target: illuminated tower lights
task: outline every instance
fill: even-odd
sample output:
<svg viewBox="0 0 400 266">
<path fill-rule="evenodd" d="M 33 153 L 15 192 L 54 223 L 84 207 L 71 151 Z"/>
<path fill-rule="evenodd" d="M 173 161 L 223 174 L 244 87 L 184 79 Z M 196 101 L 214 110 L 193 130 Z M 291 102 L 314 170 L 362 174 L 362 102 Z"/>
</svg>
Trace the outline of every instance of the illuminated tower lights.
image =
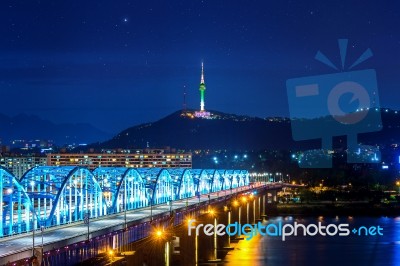
<svg viewBox="0 0 400 266">
<path fill-rule="evenodd" d="M 202 61 L 201 70 L 201 77 L 199 90 L 200 92 L 200 111 L 195 112 L 195 116 L 197 117 L 208 118 L 210 117 L 210 113 L 205 111 L 205 91 L 206 89 L 204 79 L 204 65 Z"/>
<path fill-rule="evenodd" d="M 204 65 L 202 61 L 201 78 L 199 90 L 200 92 L 200 111 L 202 112 L 206 111 L 204 110 L 205 102 L 204 104 L 205 89 L 206 89 L 204 81 Z"/>
</svg>

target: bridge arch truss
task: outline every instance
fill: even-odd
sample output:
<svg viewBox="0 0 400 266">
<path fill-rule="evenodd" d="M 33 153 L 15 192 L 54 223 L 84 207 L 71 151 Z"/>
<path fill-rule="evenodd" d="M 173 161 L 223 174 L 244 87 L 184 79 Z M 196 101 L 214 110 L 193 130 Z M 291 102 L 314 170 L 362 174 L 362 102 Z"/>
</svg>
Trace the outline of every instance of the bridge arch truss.
<svg viewBox="0 0 400 266">
<path fill-rule="evenodd" d="M 173 201 L 249 185 L 249 173 L 245 170 L 186 169 L 172 168 L 138 168 L 116 167 L 97 167 L 93 172 L 83 167 L 75 166 L 42 166 L 33 168 L 26 172 L 20 180 L 16 179 L 14 175 L 4 168 L 0 167 L 0 201 L 2 205 L 2 210 L 0 214 L 0 237 L 30 231 L 41 226 L 50 227 L 81 221 L 88 217 L 94 218 L 127 210 L 132 210 L 153 205 L 168 203 Z"/>
<path fill-rule="evenodd" d="M 33 226 L 37 229 L 37 226 L 52 226 L 65 224 L 84 220 L 86 216 L 93 218 L 107 214 L 106 206 L 104 203 L 101 188 L 94 176 L 88 169 L 82 167 L 70 166 L 61 167 L 57 166 L 42 166 L 38 167 L 34 167 L 24 174 L 20 181 L 20 183 L 28 195 L 34 208 L 37 219 Z"/>
</svg>

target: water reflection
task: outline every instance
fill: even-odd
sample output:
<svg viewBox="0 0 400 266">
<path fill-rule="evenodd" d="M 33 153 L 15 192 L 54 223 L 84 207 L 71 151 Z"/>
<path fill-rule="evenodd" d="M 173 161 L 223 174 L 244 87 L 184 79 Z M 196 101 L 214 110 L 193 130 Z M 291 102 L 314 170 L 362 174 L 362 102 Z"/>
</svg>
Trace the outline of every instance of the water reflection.
<svg viewBox="0 0 400 266">
<path fill-rule="evenodd" d="M 264 258 L 263 250 L 266 250 L 263 246 L 262 239 L 263 238 L 258 235 L 248 241 L 244 240 L 240 241 L 236 244 L 236 243 L 231 245 L 235 247 L 234 251 L 228 253 L 224 260 L 225 264 L 223 265 L 229 265 L 234 266 L 238 265 L 245 266 L 255 266 L 262 265 Z"/>
<path fill-rule="evenodd" d="M 319 222 L 326 223 L 346 223 L 350 224 L 350 229 L 357 226 L 376 226 L 380 225 L 383 229 L 383 236 L 356 236 L 351 233 L 350 236 L 306 236 L 287 237 L 287 241 L 283 242 L 280 237 L 260 236 L 259 235 L 248 241 L 243 240 L 238 243 L 233 243 L 235 250 L 228 253 L 224 260 L 224 265 L 262 266 L 265 265 L 271 266 L 294 265 L 321 265 L 326 266 L 333 265 L 337 266 L 352 265 L 400 265 L 400 217 L 395 218 L 343 217 L 335 217 L 299 218 L 289 219 L 286 217 L 278 217 L 267 221 L 271 223 L 282 221 L 292 223 L 295 221 L 300 222 L 306 225 L 311 223 L 316 224 Z"/>
</svg>

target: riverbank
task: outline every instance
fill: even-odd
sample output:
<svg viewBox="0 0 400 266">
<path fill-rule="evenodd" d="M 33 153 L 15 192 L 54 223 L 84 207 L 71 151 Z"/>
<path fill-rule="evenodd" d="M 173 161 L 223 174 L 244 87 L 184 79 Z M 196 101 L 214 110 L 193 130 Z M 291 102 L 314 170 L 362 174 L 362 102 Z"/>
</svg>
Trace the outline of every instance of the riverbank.
<svg viewBox="0 0 400 266">
<path fill-rule="evenodd" d="M 367 202 L 342 202 L 338 203 L 320 202 L 311 202 L 309 203 L 283 204 L 267 204 L 266 209 L 266 214 L 269 216 L 288 215 L 299 216 L 333 216 L 331 217 L 340 216 L 377 216 L 375 217 L 384 216 L 394 217 L 400 215 L 400 205 L 380 204 L 375 204 Z"/>
</svg>

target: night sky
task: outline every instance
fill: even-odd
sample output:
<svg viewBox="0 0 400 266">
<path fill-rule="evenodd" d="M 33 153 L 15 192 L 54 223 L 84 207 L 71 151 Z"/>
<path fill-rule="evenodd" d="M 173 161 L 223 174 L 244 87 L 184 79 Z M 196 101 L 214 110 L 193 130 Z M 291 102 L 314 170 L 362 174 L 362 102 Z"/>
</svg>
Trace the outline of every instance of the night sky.
<svg viewBox="0 0 400 266">
<path fill-rule="evenodd" d="M 288 116 L 288 109 L 285 82 L 290 78 L 337 72 L 313 58 L 319 49 L 339 67 L 340 60 L 337 38 L 349 38 L 349 44 L 347 61 L 349 66 L 369 47 L 375 55 L 354 69 L 375 68 L 377 73 L 382 106 L 400 110 L 400 29 L 400 4 L 395 1 L 385 4 L 381 1 L 276 1 L 86 1 L 1 1 L 0 5 L 0 82 L 1 114 L 14 115 L 19 113 L 34 114 L 57 123 L 66 122 L 86 122 L 108 132 L 115 133 L 120 130 L 140 123 L 154 121 L 182 108 L 184 86 L 186 86 L 188 107 L 199 109 L 199 88 L 201 61 L 205 66 L 206 98 L 205 109 L 262 117 L 279 115 Z"/>
</svg>

